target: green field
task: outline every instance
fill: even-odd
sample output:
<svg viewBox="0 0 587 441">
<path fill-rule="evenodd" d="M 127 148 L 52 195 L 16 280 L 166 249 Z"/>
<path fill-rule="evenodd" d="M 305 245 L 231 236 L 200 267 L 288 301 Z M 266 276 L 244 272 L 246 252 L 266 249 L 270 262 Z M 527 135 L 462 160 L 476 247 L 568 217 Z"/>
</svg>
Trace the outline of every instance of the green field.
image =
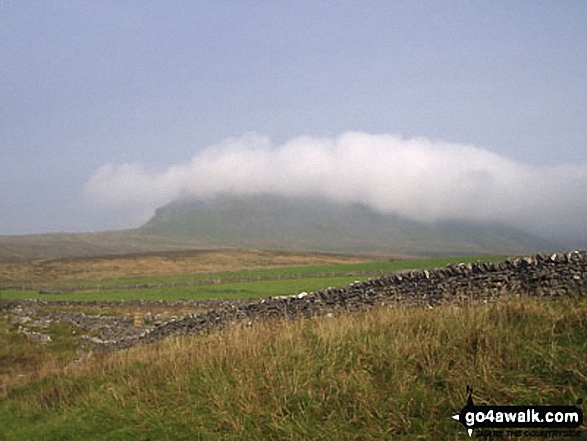
<svg viewBox="0 0 587 441">
<path fill-rule="evenodd" d="M 6 299 L 81 300 L 167 300 L 190 299 L 200 300 L 217 299 L 258 298 L 296 294 L 304 291 L 309 292 L 330 287 L 344 286 L 354 281 L 377 276 L 383 273 L 406 270 L 427 269 L 444 266 L 448 264 L 467 263 L 480 260 L 489 261 L 499 261 L 505 258 L 501 256 L 482 256 L 389 261 L 379 261 L 355 264 L 308 266 L 191 274 L 160 277 L 124 278 L 125 279 L 91 281 L 81 285 L 50 283 L 52 284 L 39 284 L 33 289 L 29 286 L 24 289 L 0 289 L 0 297 Z M 185 283 L 203 282 L 199 285 L 185 285 Z M 73 292 L 58 292 L 60 290 L 77 289 Z M 162 284 L 178 286 L 157 287 Z"/>
<path fill-rule="evenodd" d="M 4 291 L 2 295 L 5 299 L 29 299 L 83 301 L 101 300 L 106 301 L 133 300 L 179 300 L 183 299 L 196 300 L 223 299 L 249 299 L 296 294 L 304 291 L 309 292 L 324 288 L 343 286 L 358 279 L 354 276 L 350 277 L 329 277 L 290 279 L 211 284 L 192 286 L 181 286 L 165 288 L 148 288 L 113 290 L 102 290 L 98 289 L 79 291 L 69 293 L 39 294 L 38 292 L 11 290 Z"/>
</svg>

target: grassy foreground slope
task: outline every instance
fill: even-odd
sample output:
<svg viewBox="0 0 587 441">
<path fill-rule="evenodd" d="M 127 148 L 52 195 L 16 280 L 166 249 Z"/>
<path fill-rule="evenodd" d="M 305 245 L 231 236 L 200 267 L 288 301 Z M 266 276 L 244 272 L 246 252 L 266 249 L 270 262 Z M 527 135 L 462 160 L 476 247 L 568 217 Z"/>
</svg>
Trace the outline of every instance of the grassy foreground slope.
<svg viewBox="0 0 587 441">
<path fill-rule="evenodd" d="M 467 439 L 464 429 L 450 417 L 465 405 L 465 385 L 472 385 L 476 404 L 522 405 L 573 404 L 587 395 L 587 298 L 554 300 L 524 299 L 460 307 L 449 305 L 432 310 L 412 308 L 380 309 L 338 317 L 290 322 L 266 322 L 249 328 L 235 327 L 207 336 L 170 339 L 148 346 L 90 358 L 66 372 L 40 367 L 27 383 L 5 392 L 0 404 L 0 440 L 42 439 L 93 440 L 178 439 L 297 439 Z M 47 366 L 55 366 L 55 361 L 48 357 Z"/>
</svg>

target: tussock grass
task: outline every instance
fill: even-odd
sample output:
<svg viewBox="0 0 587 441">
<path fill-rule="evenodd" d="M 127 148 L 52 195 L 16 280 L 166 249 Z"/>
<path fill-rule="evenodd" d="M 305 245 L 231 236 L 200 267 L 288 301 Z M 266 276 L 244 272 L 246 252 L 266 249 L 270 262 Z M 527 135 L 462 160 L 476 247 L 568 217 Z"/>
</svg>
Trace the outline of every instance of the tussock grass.
<svg viewBox="0 0 587 441">
<path fill-rule="evenodd" d="M 41 344 L 28 341 L 25 335 L 17 332 L 17 325 L 12 326 L 8 324 L 7 317 L 0 317 L 0 398 L 5 398 L 8 389 L 35 380 L 63 372 L 63 368 L 77 357 L 77 350 L 81 348 L 77 341 L 80 329 L 68 324 L 52 324 L 46 329 L 41 329 L 42 332 L 51 336 L 52 342 L 48 344 Z"/>
<path fill-rule="evenodd" d="M 476 404 L 575 404 L 577 399 L 587 395 L 587 302 L 586 298 L 551 301 L 525 298 L 490 304 L 480 304 L 460 307 L 448 305 L 431 310 L 416 308 L 375 309 L 360 313 L 298 321 L 269 321 L 249 327 L 234 327 L 207 336 L 175 338 L 113 354 L 99 354 L 65 373 L 49 374 L 9 391 L 0 406 L 0 439 L 300 439 L 464 439 L 464 429 L 450 417 L 464 406 L 466 384 L 473 386 Z"/>
</svg>

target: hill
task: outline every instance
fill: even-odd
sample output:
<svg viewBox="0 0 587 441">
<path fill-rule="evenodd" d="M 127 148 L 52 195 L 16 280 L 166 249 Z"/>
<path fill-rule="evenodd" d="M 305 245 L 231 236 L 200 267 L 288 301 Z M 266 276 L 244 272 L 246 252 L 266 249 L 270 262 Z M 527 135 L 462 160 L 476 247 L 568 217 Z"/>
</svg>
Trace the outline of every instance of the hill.
<svg viewBox="0 0 587 441">
<path fill-rule="evenodd" d="M 70 258 L 100 256 L 117 254 L 142 253 L 196 249 L 206 247 L 201 241 L 194 239 L 180 238 L 176 236 L 165 237 L 167 236 L 150 235 L 135 229 L 129 230 L 85 233 L 55 233 L 32 235 L 10 236 L 0 236 L 0 262 L 21 261 L 25 260 L 51 258 Z"/>
<path fill-rule="evenodd" d="M 306 199 L 266 195 L 235 197 L 224 195 L 206 201 L 182 198 L 156 210 L 155 214 L 143 227 L 128 230 L 84 233 L 60 233 L 14 236 L 0 236 L 0 262 L 53 258 L 69 258 L 221 248 L 267 249 L 352 254 L 362 254 L 400 258 L 417 257 L 435 257 L 455 255 L 508 254 L 524 254 L 568 248 L 573 245 L 555 243 L 526 233 L 514 227 L 499 224 L 450 221 L 427 224 L 393 215 L 378 213 L 361 204 L 339 204 L 319 199 Z"/>
<path fill-rule="evenodd" d="M 179 199 L 157 210 L 153 218 L 140 229 L 144 233 L 197 239 L 216 247 L 229 247 L 283 249 L 345 253 L 365 253 L 385 255 L 417 255 L 422 256 L 524 253 L 556 249 L 557 245 L 539 237 L 528 234 L 516 228 L 502 224 L 455 221 L 438 222 L 429 224 L 415 221 L 394 215 L 380 213 L 360 204 L 344 204 L 318 199 L 287 197 L 263 194 L 251 196 L 237 196 L 221 195 L 209 200 Z"/>
</svg>

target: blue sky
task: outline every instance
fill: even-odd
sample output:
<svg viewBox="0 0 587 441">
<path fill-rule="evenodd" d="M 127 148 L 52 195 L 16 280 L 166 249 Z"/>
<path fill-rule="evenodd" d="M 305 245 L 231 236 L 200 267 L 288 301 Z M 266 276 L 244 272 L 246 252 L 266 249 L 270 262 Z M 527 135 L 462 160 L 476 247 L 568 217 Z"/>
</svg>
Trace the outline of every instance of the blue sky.
<svg viewBox="0 0 587 441">
<path fill-rule="evenodd" d="M 177 169 L 201 174 L 208 164 L 201 157 L 227 154 L 212 147 L 258 138 L 268 151 L 290 150 L 299 138 L 337 140 L 349 132 L 427 141 L 442 150 L 444 144 L 467 146 L 466 159 L 475 147 L 525 169 L 534 180 L 555 176 L 569 197 L 561 212 L 578 220 L 587 204 L 582 185 L 587 183 L 587 2 L 495 1 L 416 2 L 322 1 L 42 1 L 0 0 L 0 235 L 64 231 L 88 231 L 139 226 L 157 205 L 189 186 L 199 195 L 198 176 L 159 179 Z M 165 195 L 141 204 L 132 197 L 149 198 L 132 190 L 140 183 L 149 192 Z M 131 166 L 140 171 L 115 180 Z M 114 202 L 105 197 L 105 192 L 121 192 Z M 568 234 L 587 235 L 574 224 Z M 371 153 L 401 148 L 392 143 Z M 528 183 L 524 201 L 535 197 Z M 531 217 L 534 205 L 529 202 L 524 216 Z M 253 162 L 247 166 L 253 175 L 260 165 Z M 358 137 L 354 148 L 360 150 L 365 138 Z M 489 154 L 487 170 L 496 170 L 495 165 Z M 560 193 L 543 196 L 560 200 Z M 506 188 L 501 180 L 494 188 Z M 496 172 L 495 179 L 507 179 Z M 554 225 L 557 219 L 543 220 Z"/>
</svg>

